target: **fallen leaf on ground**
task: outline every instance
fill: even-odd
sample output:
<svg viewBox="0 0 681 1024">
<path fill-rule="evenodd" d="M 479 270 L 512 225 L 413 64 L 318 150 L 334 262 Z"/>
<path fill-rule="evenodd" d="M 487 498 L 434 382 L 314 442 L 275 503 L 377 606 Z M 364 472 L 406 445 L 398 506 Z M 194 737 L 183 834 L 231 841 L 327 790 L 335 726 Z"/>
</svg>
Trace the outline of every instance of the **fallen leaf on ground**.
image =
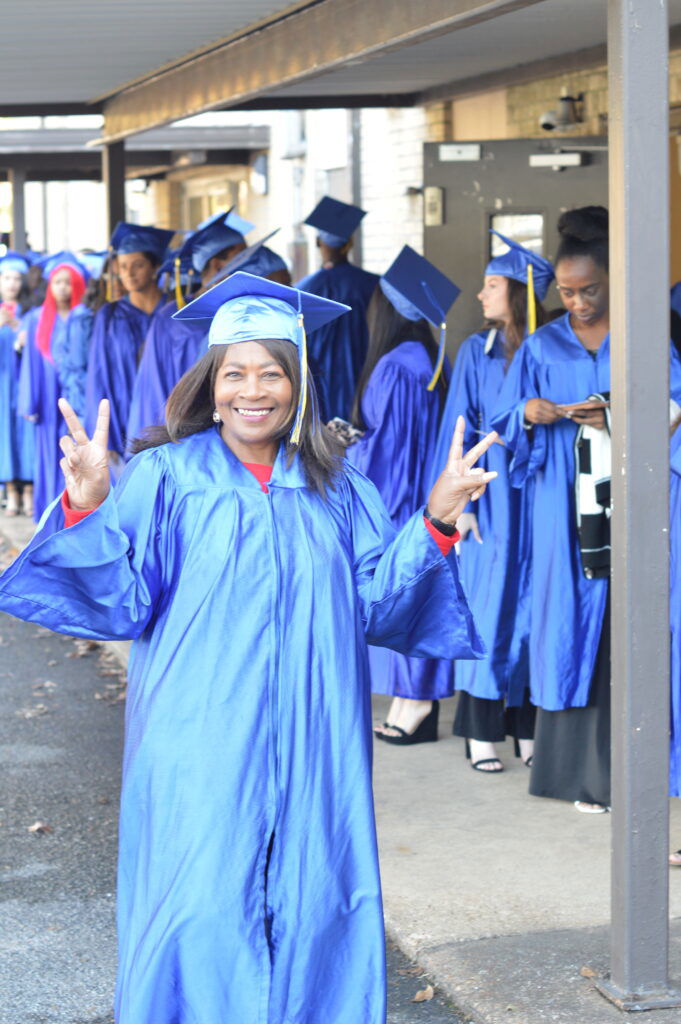
<svg viewBox="0 0 681 1024">
<path fill-rule="evenodd" d="M 429 984 L 425 988 L 417 992 L 411 1002 L 418 1003 L 432 1000 L 435 994 L 433 986 Z"/>
<path fill-rule="evenodd" d="M 35 823 L 28 827 L 28 832 L 36 834 L 48 834 L 52 832 L 53 828 L 45 823 L 40 821 L 36 821 Z"/>
<path fill-rule="evenodd" d="M 598 972 L 588 966 L 583 966 L 579 972 L 582 977 L 589 978 L 593 978 L 598 976 Z"/>
<path fill-rule="evenodd" d="M 19 716 L 28 719 L 41 716 L 47 714 L 49 709 L 45 704 L 38 704 L 32 707 L 21 708 L 15 713 Z"/>
</svg>

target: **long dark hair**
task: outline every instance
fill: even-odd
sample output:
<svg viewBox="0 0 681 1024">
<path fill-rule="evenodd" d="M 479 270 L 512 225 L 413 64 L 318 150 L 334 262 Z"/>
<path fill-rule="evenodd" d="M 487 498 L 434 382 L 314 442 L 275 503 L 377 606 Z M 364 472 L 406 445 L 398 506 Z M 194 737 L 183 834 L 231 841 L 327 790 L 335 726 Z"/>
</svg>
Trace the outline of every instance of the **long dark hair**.
<svg viewBox="0 0 681 1024">
<path fill-rule="evenodd" d="M 560 235 L 560 241 L 555 260 L 555 267 L 564 259 L 586 256 L 591 258 L 596 265 L 609 272 L 609 211 L 603 206 L 587 206 L 564 212 L 559 218 L 557 227 Z"/>
<path fill-rule="evenodd" d="M 487 320 L 484 325 L 489 328 L 495 328 L 503 333 L 504 343 L 504 351 L 508 365 L 523 342 L 527 325 L 527 287 L 525 283 L 507 277 L 508 287 L 507 295 L 509 311 L 511 316 L 510 323 L 504 325 L 501 321 Z M 535 296 L 536 318 L 537 328 L 546 322 L 546 313 L 541 303 Z"/>
<path fill-rule="evenodd" d="M 367 323 L 369 334 L 369 344 L 367 354 L 357 387 L 351 413 L 351 422 L 357 429 L 366 430 L 367 426 L 363 419 L 361 407 L 362 399 L 372 373 L 381 357 L 406 341 L 416 341 L 421 343 L 429 354 L 431 362 L 434 368 L 438 354 L 438 346 L 434 338 L 430 324 L 424 319 L 411 321 L 402 316 L 386 297 L 378 285 L 374 291 L 367 310 Z M 442 373 L 438 382 L 438 388 L 441 409 L 446 395 L 446 382 Z"/>
<path fill-rule="evenodd" d="M 229 345 L 212 345 L 208 351 L 180 380 L 171 393 L 166 405 L 166 425 L 147 428 L 142 437 L 134 440 L 130 446 L 133 454 L 190 436 L 214 427 L 213 414 L 215 407 L 214 395 L 217 376 Z M 343 471 L 342 453 L 343 449 L 319 419 L 317 396 L 312 378 L 308 372 L 308 401 L 303 420 L 300 446 L 286 444 L 287 465 L 291 465 L 296 453 L 300 454 L 308 486 L 325 497 L 328 488 L 334 489 L 337 478 Z M 283 439 L 290 432 L 298 405 L 301 383 L 300 366 L 296 347 L 290 341 L 276 340 L 261 340 L 260 344 L 268 351 L 280 366 L 292 385 L 292 399 L 290 416 L 280 435 Z"/>
</svg>

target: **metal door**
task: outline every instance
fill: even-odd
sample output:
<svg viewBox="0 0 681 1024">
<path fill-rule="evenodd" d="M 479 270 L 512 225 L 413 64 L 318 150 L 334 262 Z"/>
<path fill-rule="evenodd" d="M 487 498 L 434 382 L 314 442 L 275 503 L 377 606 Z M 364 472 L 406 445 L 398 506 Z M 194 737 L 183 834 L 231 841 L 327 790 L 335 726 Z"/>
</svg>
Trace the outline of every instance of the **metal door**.
<svg viewBox="0 0 681 1024">
<path fill-rule="evenodd" d="M 521 242 L 531 239 L 538 252 L 550 259 L 554 258 L 559 238 L 556 225 L 560 213 L 569 208 L 593 204 L 608 205 L 607 139 L 599 137 L 585 137 L 580 139 L 484 141 L 476 143 L 429 143 L 424 146 L 424 254 L 463 289 L 448 318 L 449 354 L 453 355 L 463 339 L 482 326 L 481 308 L 476 296 L 481 287 L 484 269 L 492 252 L 492 238 L 488 230 L 495 225 Z M 546 309 L 560 306 L 560 301 L 553 285 L 545 302 Z"/>
</svg>

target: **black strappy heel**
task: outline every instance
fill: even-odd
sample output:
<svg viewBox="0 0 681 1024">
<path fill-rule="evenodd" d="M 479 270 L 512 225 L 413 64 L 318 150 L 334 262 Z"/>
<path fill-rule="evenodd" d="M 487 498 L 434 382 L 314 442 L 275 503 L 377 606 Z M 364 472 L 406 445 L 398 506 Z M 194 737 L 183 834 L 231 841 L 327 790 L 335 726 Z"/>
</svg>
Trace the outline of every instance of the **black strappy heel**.
<svg viewBox="0 0 681 1024">
<path fill-rule="evenodd" d="M 388 743 L 396 745 L 411 745 L 419 743 L 438 741 L 439 701 L 433 699 L 431 710 L 412 733 L 408 733 L 400 727 L 392 725 L 387 726 L 397 732 L 399 736 L 393 736 L 378 732 L 374 733 L 376 738 Z"/>
</svg>

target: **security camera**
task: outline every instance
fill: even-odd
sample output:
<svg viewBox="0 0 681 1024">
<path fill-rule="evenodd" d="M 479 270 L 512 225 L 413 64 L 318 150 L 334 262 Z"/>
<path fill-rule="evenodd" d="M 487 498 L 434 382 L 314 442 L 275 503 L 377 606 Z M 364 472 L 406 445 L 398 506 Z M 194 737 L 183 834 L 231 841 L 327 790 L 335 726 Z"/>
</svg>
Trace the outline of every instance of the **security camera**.
<svg viewBox="0 0 681 1024">
<path fill-rule="evenodd" d="M 539 119 L 539 126 L 546 131 L 552 131 L 557 128 L 566 129 L 583 122 L 583 109 L 584 97 L 583 93 L 573 97 L 564 93 L 559 99 L 557 108 L 543 113 Z"/>
<path fill-rule="evenodd" d="M 558 125 L 558 118 L 556 110 L 550 110 L 541 114 L 539 120 L 539 124 L 542 129 L 546 131 L 553 131 Z"/>
</svg>

